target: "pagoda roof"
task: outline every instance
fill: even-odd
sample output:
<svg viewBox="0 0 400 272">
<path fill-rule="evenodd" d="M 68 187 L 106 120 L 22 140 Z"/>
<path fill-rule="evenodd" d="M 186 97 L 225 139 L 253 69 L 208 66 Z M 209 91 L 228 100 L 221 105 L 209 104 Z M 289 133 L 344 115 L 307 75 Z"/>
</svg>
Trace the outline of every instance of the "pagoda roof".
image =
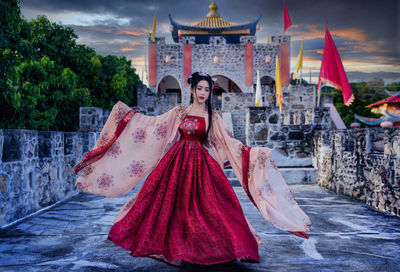
<svg viewBox="0 0 400 272">
<path fill-rule="evenodd" d="M 187 25 L 176 22 L 169 13 L 169 18 L 172 26 L 171 30 L 174 42 L 178 42 L 178 36 L 185 35 L 248 35 L 254 35 L 257 29 L 257 25 L 260 19 L 261 19 L 261 15 L 255 20 L 251 22 L 242 24 L 237 24 L 229 22 L 221 18 L 217 11 L 217 7 L 213 1 L 209 7 L 209 12 L 206 18 L 200 22 L 194 25 Z"/>
<path fill-rule="evenodd" d="M 366 108 L 371 107 L 378 106 L 384 104 L 395 104 L 400 103 L 400 95 L 396 96 L 390 96 L 382 100 L 378 101 L 366 106 Z"/>
<path fill-rule="evenodd" d="M 380 118 L 374 118 L 364 117 L 357 114 L 354 114 L 355 118 L 364 123 L 371 126 L 380 124 L 381 123 L 384 121 L 389 121 L 393 123 L 398 123 L 400 122 L 400 118 L 396 116 L 392 115 L 386 111 L 385 110 L 385 115 Z"/>
<path fill-rule="evenodd" d="M 384 91 L 390 96 L 399 96 L 400 95 L 400 91 L 396 92 L 391 92 L 386 89 Z"/>
<path fill-rule="evenodd" d="M 261 17 L 263 16 L 261 15 L 255 20 L 249 23 L 243 24 L 236 24 L 230 23 L 226 21 L 221 18 L 209 17 L 204 20 L 201 22 L 195 25 L 186 25 L 177 23 L 172 17 L 169 13 L 169 18 L 172 26 L 177 29 L 192 30 L 212 30 L 216 29 L 221 30 L 229 30 L 250 28 L 254 26 L 254 30 Z"/>
<path fill-rule="evenodd" d="M 388 119 L 387 116 L 386 116 L 379 118 L 374 118 L 364 117 L 357 114 L 354 114 L 354 117 L 358 120 L 368 125 L 372 125 L 371 126 L 380 124 L 382 122 L 387 120 Z"/>
<path fill-rule="evenodd" d="M 234 24 L 227 21 L 218 16 L 214 15 L 210 16 L 207 16 L 204 20 L 194 26 L 205 28 L 220 28 L 234 26 Z"/>
</svg>

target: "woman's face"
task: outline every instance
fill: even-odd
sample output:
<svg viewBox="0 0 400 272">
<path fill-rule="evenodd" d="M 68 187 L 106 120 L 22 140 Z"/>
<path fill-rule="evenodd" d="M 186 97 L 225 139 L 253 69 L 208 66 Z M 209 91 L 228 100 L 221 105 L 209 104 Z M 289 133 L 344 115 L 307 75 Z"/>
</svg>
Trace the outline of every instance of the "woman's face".
<svg viewBox="0 0 400 272">
<path fill-rule="evenodd" d="M 205 102 L 208 98 L 210 94 L 210 87 L 208 81 L 204 80 L 200 80 L 202 81 L 199 81 L 195 89 L 196 90 L 191 89 L 191 94 L 192 92 L 193 96 L 194 103 L 202 104 L 206 103 Z"/>
</svg>

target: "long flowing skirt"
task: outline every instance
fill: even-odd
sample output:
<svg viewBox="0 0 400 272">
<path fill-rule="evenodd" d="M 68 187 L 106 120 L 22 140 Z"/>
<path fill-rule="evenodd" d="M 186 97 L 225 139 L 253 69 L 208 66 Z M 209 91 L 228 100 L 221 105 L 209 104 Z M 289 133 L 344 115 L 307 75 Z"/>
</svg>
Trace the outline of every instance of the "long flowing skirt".
<svg viewBox="0 0 400 272">
<path fill-rule="evenodd" d="M 206 265 L 228 262 L 236 260 L 247 262 L 259 262 L 258 245 L 248 226 L 239 202 L 233 189 L 220 166 L 199 141 L 180 139 L 165 155 L 144 183 L 136 200 L 126 215 L 120 220 L 114 223 L 107 238 L 117 245 L 130 251 L 130 255 L 137 257 L 150 257 L 177 266 L 182 266 L 187 262 Z"/>
</svg>

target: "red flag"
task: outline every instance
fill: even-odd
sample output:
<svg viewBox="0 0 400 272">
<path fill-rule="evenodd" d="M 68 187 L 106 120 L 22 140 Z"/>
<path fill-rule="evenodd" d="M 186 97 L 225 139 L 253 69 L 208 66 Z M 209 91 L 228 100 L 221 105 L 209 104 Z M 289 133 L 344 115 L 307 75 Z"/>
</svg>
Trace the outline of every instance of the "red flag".
<svg viewBox="0 0 400 272">
<path fill-rule="evenodd" d="M 345 105 L 349 107 L 354 100 L 354 96 L 346 75 L 343 65 L 336 47 L 326 25 L 325 39 L 324 44 L 323 56 L 321 65 L 319 78 L 318 83 L 318 91 L 323 84 L 327 84 L 332 85 L 338 89 L 342 90 L 343 100 Z"/>
<path fill-rule="evenodd" d="M 286 32 L 287 28 L 288 28 L 292 25 L 289 14 L 287 8 L 285 1 L 284 4 L 284 32 Z"/>
</svg>

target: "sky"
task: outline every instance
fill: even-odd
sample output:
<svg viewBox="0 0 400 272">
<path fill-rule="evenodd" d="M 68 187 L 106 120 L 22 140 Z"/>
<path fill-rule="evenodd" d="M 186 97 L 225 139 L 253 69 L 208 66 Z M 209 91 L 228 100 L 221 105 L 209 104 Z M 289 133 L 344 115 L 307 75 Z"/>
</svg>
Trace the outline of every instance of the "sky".
<svg viewBox="0 0 400 272">
<path fill-rule="evenodd" d="M 385 83 L 400 82 L 400 0 L 285 0 L 292 23 L 286 34 L 291 35 L 291 70 L 294 71 L 301 41 L 304 40 L 303 76 L 307 81 L 312 75 L 312 83 L 316 83 L 321 63 L 326 22 L 339 52 L 346 72 L 350 82 L 370 81 L 375 77 L 383 79 Z M 211 0 L 111 0 L 21 0 L 21 11 L 26 20 L 34 19 L 39 15 L 45 15 L 50 21 L 73 28 L 78 37 L 77 43 L 84 44 L 96 50 L 99 55 L 108 55 L 125 56 L 130 60 L 140 76 L 144 67 L 147 40 L 152 28 L 154 13 L 156 9 L 157 23 L 156 37 L 166 37 L 166 44 L 173 44 L 168 16 L 169 13 L 177 22 L 188 25 L 193 25 L 203 20 L 208 12 Z M 266 43 L 269 35 L 283 35 L 283 0 L 215 0 L 219 14 L 224 20 L 239 24 L 253 21 L 261 14 L 260 29 L 256 33 L 257 43 Z"/>
</svg>

